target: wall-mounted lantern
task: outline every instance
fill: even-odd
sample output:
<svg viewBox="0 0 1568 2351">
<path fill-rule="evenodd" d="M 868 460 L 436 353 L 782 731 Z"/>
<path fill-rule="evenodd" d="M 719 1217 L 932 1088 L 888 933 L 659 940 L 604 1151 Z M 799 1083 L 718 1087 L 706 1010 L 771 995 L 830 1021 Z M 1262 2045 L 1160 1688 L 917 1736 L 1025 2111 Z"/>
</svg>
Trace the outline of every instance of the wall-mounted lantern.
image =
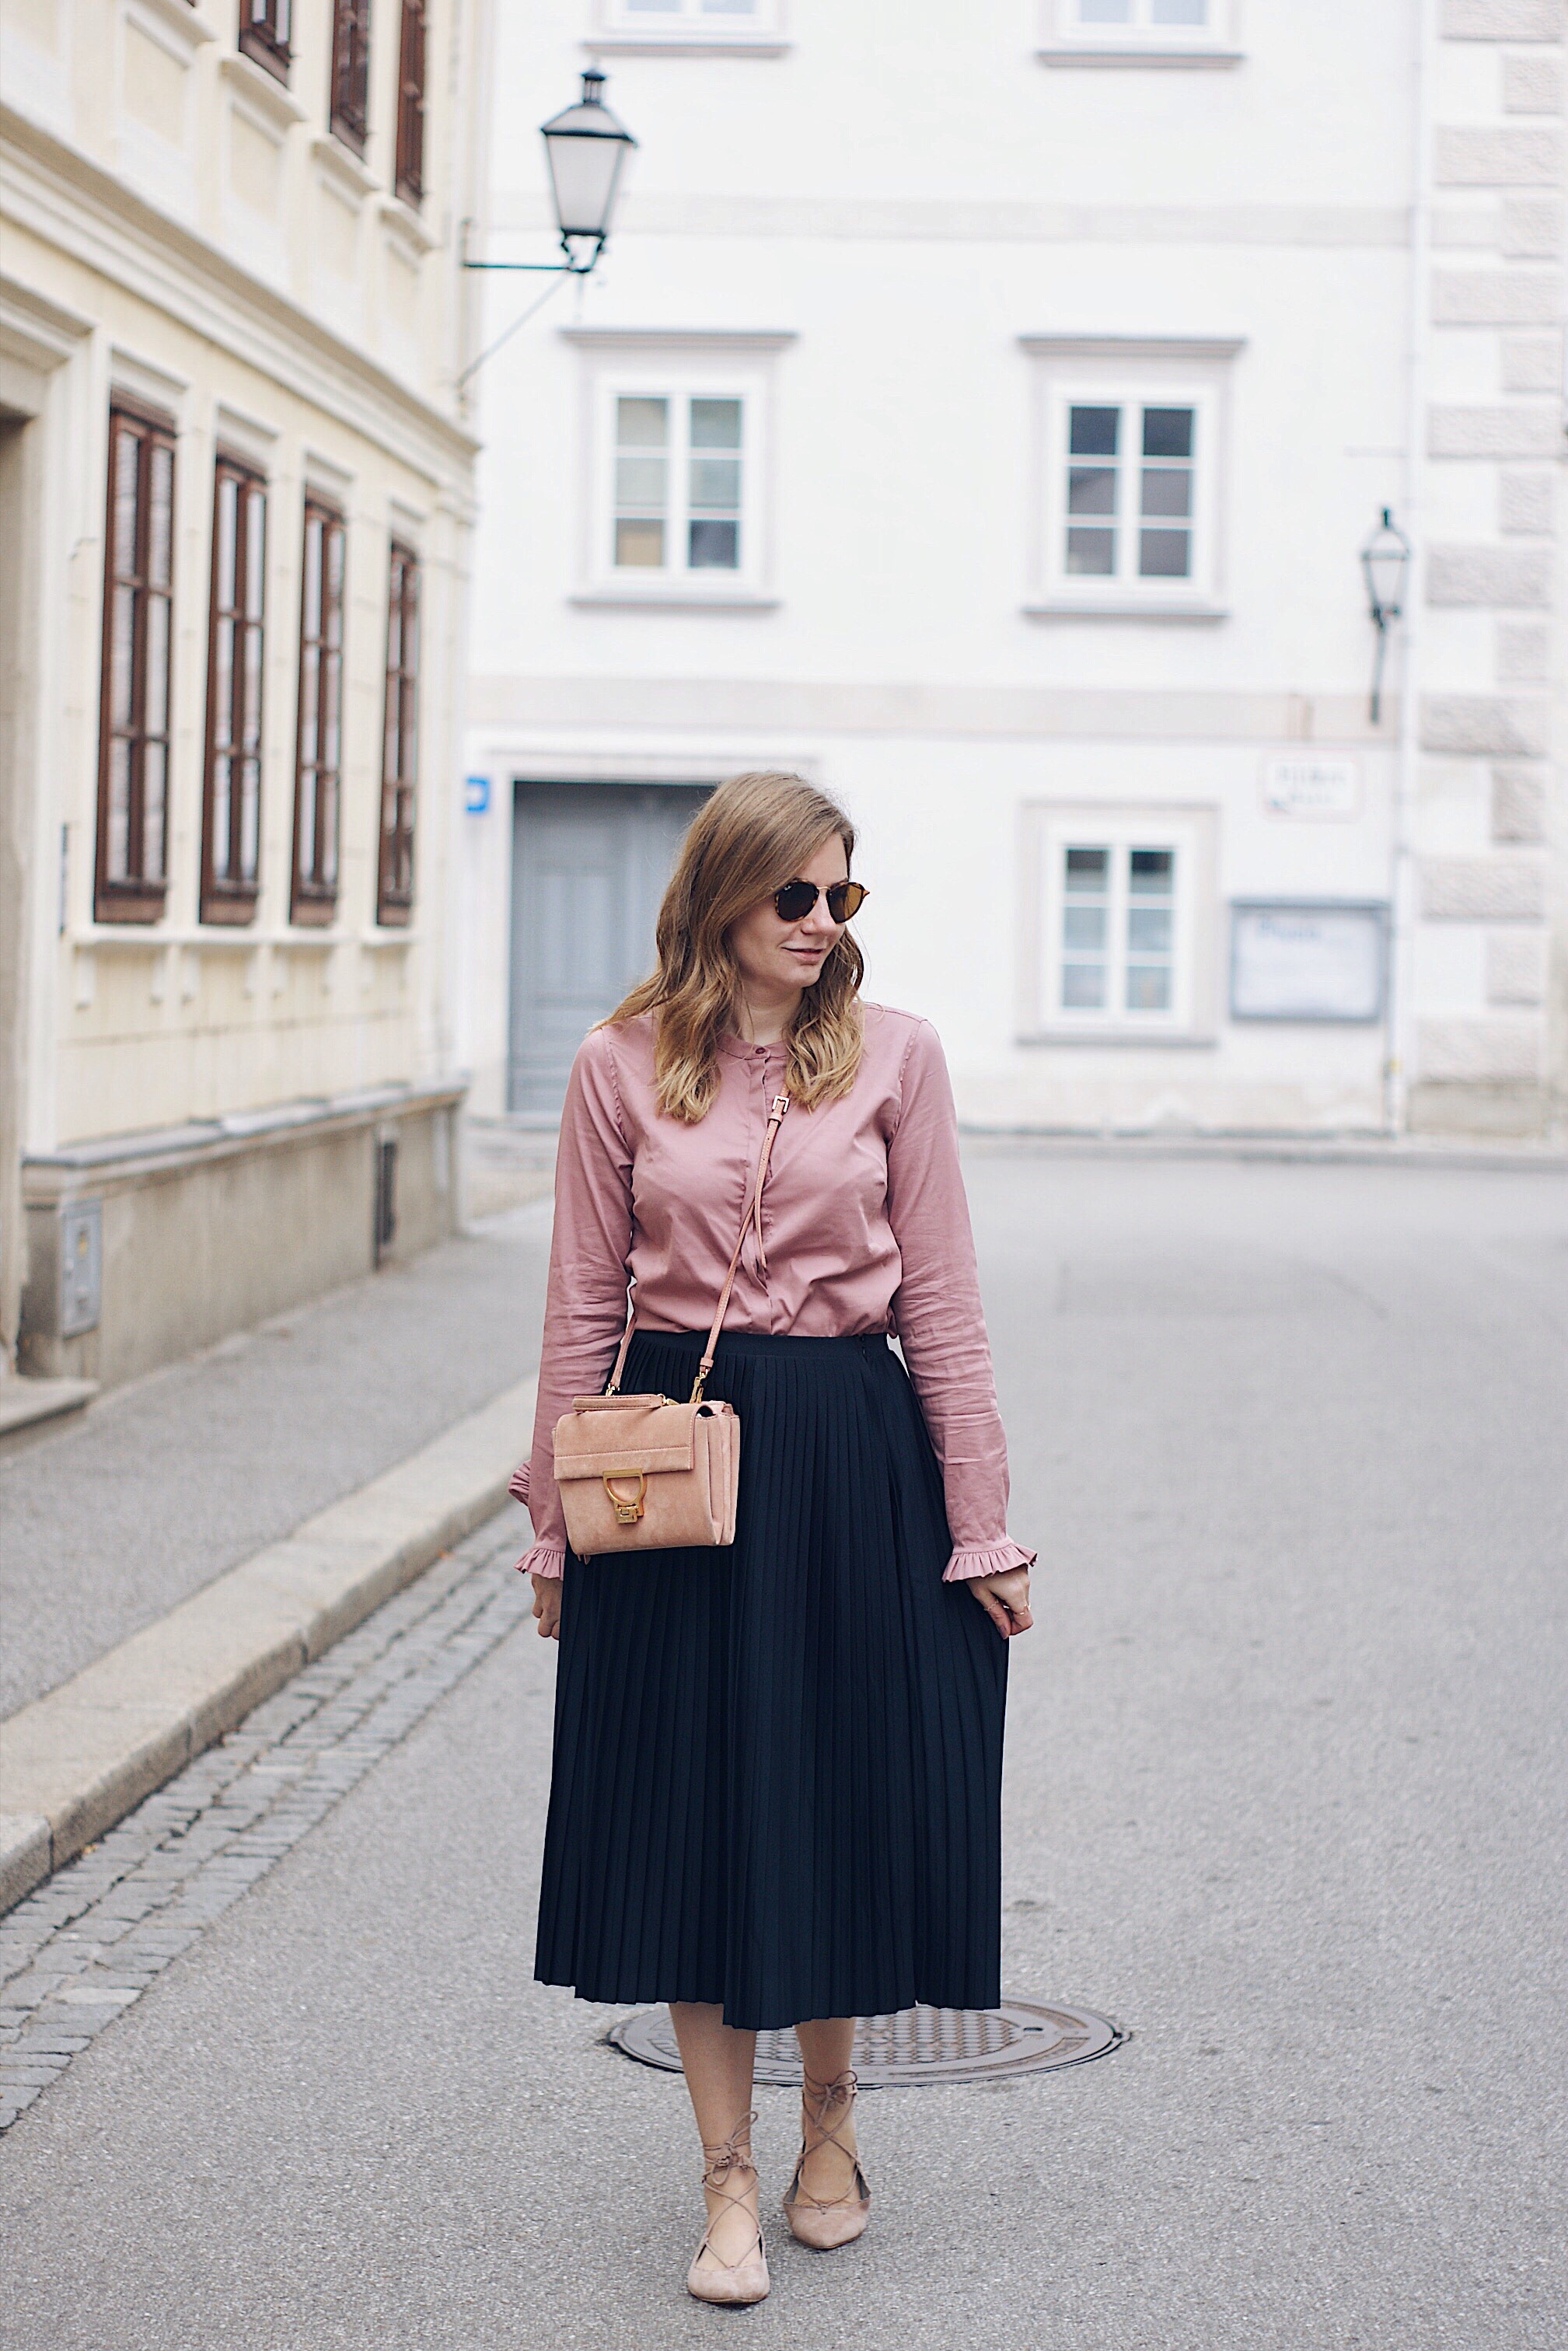
<svg viewBox="0 0 1568 2351">
<path fill-rule="evenodd" d="M 605 76 L 595 68 L 584 72 L 580 100 L 542 126 L 561 246 L 567 256 L 565 266 L 575 274 L 587 275 L 596 264 L 609 234 L 625 158 L 637 142 L 602 102 Z"/>
<path fill-rule="evenodd" d="M 1377 637 L 1370 703 L 1370 720 L 1375 726 L 1380 721 L 1382 680 L 1389 630 L 1401 615 L 1405 580 L 1412 551 L 1407 538 L 1393 522 L 1391 509 L 1382 508 L 1380 522 L 1359 553 L 1366 590 L 1369 611 Z"/>
<path fill-rule="evenodd" d="M 567 275 L 585 277 L 593 270 L 608 239 L 626 157 L 638 142 L 601 101 L 605 76 L 595 68 L 583 72 L 581 99 L 542 126 L 559 242 L 566 259 L 552 264 L 471 260 L 466 250 L 471 221 L 462 223 L 460 259 L 463 269 L 549 274 L 559 283 Z M 552 287 L 509 325 L 497 340 L 475 358 L 457 376 L 455 387 L 461 395 L 472 377 L 550 298 Z"/>
<path fill-rule="evenodd" d="M 625 159 L 638 142 L 601 101 L 605 76 L 595 68 L 583 72 L 581 99 L 541 127 L 549 174 L 559 242 L 566 258 L 559 263 L 492 262 L 461 258 L 465 269 L 587 276 L 595 266 L 609 235 Z"/>
</svg>

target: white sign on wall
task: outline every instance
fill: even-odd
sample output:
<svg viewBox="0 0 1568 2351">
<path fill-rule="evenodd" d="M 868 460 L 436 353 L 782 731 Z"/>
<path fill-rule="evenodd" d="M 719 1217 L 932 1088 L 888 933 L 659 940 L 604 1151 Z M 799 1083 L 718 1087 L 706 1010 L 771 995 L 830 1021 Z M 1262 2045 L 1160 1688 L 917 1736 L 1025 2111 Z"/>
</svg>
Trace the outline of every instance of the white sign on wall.
<svg viewBox="0 0 1568 2351">
<path fill-rule="evenodd" d="M 1268 758 L 1263 768 L 1263 796 L 1266 808 L 1274 813 L 1300 819 L 1343 820 L 1356 817 L 1360 807 L 1360 778 L 1358 764 L 1354 758 L 1287 756 Z"/>
<path fill-rule="evenodd" d="M 1237 1019 L 1371 1023 L 1382 1015 L 1385 982 L 1386 909 L 1381 903 L 1250 901 L 1232 904 L 1231 1016 Z"/>
</svg>

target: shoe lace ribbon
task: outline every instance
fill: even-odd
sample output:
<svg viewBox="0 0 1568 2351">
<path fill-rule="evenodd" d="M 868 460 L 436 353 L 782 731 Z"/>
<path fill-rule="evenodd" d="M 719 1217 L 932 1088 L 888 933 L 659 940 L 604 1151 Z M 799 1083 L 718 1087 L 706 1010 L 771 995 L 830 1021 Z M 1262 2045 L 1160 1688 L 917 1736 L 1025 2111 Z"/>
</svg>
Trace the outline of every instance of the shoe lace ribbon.
<svg viewBox="0 0 1568 2351">
<path fill-rule="evenodd" d="M 847 2069 L 826 2083 L 819 2083 L 807 2073 L 803 2074 L 802 2107 L 816 2136 L 815 2146 L 808 2146 L 803 2134 L 801 2149 L 787 2202 L 809 2205 L 819 2210 L 828 2210 L 864 2195 L 864 2182 L 856 2150 L 845 2146 L 840 2135 L 849 2118 L 858 2091 L 858 2078 L 853 2069 Z M 808 2157 L 831 2143 L 849 2160 L 852 2174 L 852 2184 L 833 2199 L 822 2199 L 803 2189 L 800 2174 Z M 829 2121 L 837 2108 L 837 2120 Z"/>
<path fill-rule="evenodd" d="M 723 2142 L 713 2145 L 703 2142 L 705 2162 L 701 2183 L 705 2189 L 720 2199 L 721 2203 L 742 2210 L 757 2172 L 751 2158 L 750 2131 L 758 2116 L 753 2110 Z M 732 2271 L 752 2257 L 756 2245 L 731 2261 L 726 2261 L 712 2248 L 712 2230 L 721 2215 L 716 2212 L 710 2216 L 696 2258 L 706 2256 L 720 2268 Z M 753 2219 L 757 2247 L 762 2243 L 760 2225 Z M 736 2174 L 743 2175 L 736 2185 Z"/>
</svg>

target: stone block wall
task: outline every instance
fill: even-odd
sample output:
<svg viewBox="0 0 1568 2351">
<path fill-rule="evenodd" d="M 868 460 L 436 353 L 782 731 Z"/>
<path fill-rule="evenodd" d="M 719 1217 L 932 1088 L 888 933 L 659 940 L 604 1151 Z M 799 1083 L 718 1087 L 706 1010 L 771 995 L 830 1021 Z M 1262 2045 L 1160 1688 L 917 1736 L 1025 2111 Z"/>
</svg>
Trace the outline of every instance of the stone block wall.
<svg viewBox="0 0 1568 2351">
<path fill-rule="evenodd" d="M 1419 990 L 1409 1121 L 1417 1129 L 1543 1133 L 1563 1111 L 1563 1037 L 1552 998 L 1563 993 L 1563 942 L 1553 942 L 1552 842 L 1561 840 L 1562 730 L 1556 681 L 1563 672 L 1565 584 L 1557 543 L 1564 452 L 1564 199 L 1568 193 L 1563 0 L 1446 0 L 1431 78 L 1440 112 L 1433 127 L 1433 238 L 1425 482 L 1427 557 L 1420 651 L 1422 789 L 1416 834 L 1418 924 L 1438 947 L 1461 925 L 1476 945 L 1427 958 L 1436 979 Z"/>
</svg>

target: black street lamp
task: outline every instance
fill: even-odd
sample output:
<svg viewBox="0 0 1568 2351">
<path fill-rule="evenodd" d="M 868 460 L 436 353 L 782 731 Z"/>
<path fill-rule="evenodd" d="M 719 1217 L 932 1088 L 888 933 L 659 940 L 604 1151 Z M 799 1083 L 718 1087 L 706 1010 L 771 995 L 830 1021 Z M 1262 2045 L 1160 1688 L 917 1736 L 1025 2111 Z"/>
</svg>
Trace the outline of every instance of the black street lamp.
<svg viewBox="0 0 1568 2351">
<path fill-rule="evenodd" d="M 1370 721 L 1375 726 L 1380 720 L 1382 678 L 1389 629 L 1401 616 L 1404 580 L 1412 550 L 1406 538 L 1394 523 L 1390 508 L 1382 508 L 1380 522 L 1361 550 L 1360 559 L 1367 593 L 1369 611 L 1377 637 L 1370 705 Z"/>
<path fill-rule="evenodd" d="M 567 258 L 561 263 L 536 264 L 462 260 L 465 269 L 590 275 L 607 242 L 625 159 L 638 142 L 601 101 L 605 76 L 593 67 L 583 73 L 581 99 L 542 126 L 560 245 Z"/>
</svg>

